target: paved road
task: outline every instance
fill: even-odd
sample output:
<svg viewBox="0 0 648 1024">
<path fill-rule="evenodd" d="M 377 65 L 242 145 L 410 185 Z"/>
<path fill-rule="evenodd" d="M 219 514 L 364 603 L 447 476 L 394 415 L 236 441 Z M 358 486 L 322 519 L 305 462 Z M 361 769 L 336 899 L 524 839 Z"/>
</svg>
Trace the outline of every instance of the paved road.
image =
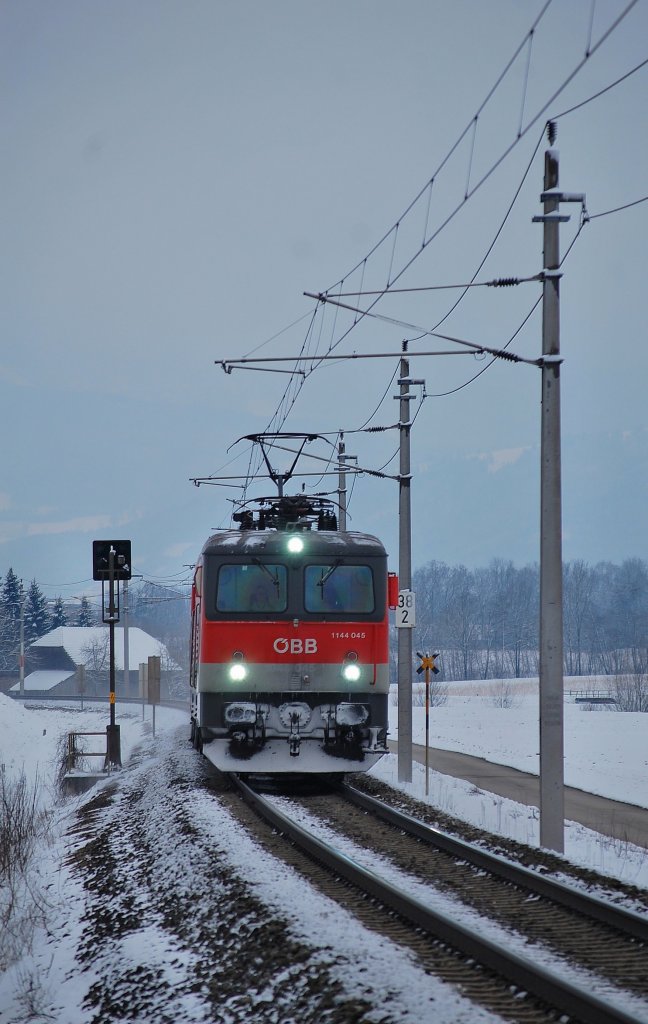
<svg viewBox="0 0 648 1024">
<path fill-rule="evenodd" d="M 527 805 L 539 807 L 539 777 L 471 755 L 435 748 L 429 748 L 429 767 L 437 771 L 472 783 L 480 788 Z M 568 820 L 576 821 L 599 833 L 630 842 L 648 849 L 648 809 L 608 799 L 570 787 L 565 787 L 565 815 Z M 413 757 L 417 762 L 425 764 L 425 746 L 413 744 Z M 396 751 L 397 746 L 394 742 L 389 748 Z"/>
</svg>

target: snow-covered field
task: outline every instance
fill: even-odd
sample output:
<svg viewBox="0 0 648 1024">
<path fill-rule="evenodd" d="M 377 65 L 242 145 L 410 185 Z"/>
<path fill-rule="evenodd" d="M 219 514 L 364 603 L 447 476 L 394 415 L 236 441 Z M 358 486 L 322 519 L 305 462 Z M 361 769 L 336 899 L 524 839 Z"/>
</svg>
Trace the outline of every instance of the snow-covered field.
<svg viewBox="0 0 648 1024">
<path fill-rule="evenodd" d="M 537 682 L 521 680 L 505 689 L 512 706 L 500 708 L 502 693 L 496 681 L 450 684 L 448 703 L 429 710 L 429 746 L 467 753 L 537 775 L 539 768 Z M 579 705 L 566 701 L 564 708 L 565 760 L 565 784 L 603 796 L 648 808 L 648 714 L 619 713 L 604 706 L 591 710 L 589 705 Z M 95 706 L 82 711 L 54 707 L 40 709 L 25 707 L 0 695 L 0 769 L 12 776 L 24 771 L 29 779 L 39 778 L 46 801 L 52 798 L 59 738 L 69 731 L 89 731 L 106 728 L 107 709 Z M 534 845 L 538 845 L 538 810 L 474 788 L 471 784 L 430 770 L 428 778 L 430 804 L 484 829 Z M 566 823 L 566 858 L 648 889 L 648 852 L 594 833 L 573 822 Z M 425 768 L 414 763 L 412 784 L 398 783 L 397 756 L 388 754 L 372 771 L 378 778 L 425 801 Z M 140 739 L 143 729 L 150 730 L 151 708 L 146 708 L 146 724 L 138 706 L 122 711 L 118 706 L 123 762 Z M 186 713 L 159 707 L 155 726 L 162 733 L 186 721 Z M 425 708 L 413 707 L 413 742 L 425 744 Z M 390 703 L 390 738 L 398 736 L 397 707 Z"/>
<path fill-rule="evenodd" d="M 494 1018 L 464 1003 L 453 991 L 418 970 L 404 953 L 350 921 L 342 923 L 339 910 L 323 898 L 320 913 L 303 915 L 304 882 L 267 861 L 219 805 L 203 806 L 199 795 L 195 805 L 216 849 L 238 870 L 245 863 L 245 878 L 254 893 L 283 917 L 287 915 L 296 936 L 316 951 L 314 956 L 338 982 L 344 998 L 370 993 L 373 1006 L 389 1007 L 389 1019 L 402 1024 L 411 1024 L 432 1015 L 439 1024 L 488 1021 Z M 84 895 L 80 883 L 62 863 L 66 831 L 85 796 L 70 799 L 56 811 L 56 834 L 39 863 L 40 884 L 47 886 L 51 915 L 47 929 L 36 932 L 30 952 L 0 980 L 0 1022 L 53 1020 L 59 1024 L 85 1024 L 84 995 L 92 978 L 80 972 L 74 960 L 82 925 Z M 648 715 L 617 713 L 606 709 L 591 712 L 570 703 L 565 704 L 566 782 L 599 794 L 648 806 L 648 788 L 645 783 L 648 753 Z M 430 745 L 463 751 L 534 773 L 538 767 L 537 692 L 526 682 L 508 708 L 497 707 L 497 688 L 471 685 L 453 687 L 447 704 L 430 712 Z M 105 729 L 108 708 L 73 709 L 24 707 L 0 695 L 0 765 L 7 776 L 40 780 L 43 803 L 53 804 L 58 749 L 66 732 Z M 444 810 L 488 830 L 538 845 L 538 812 L 433 771 L 429 773 L 430 801 Z M 566 827 L 566 858 L 648 889 L 648 852 L 598 835 L 570 822 Z M 137 771 L 147 779 L 146 800 L 151 809 L 166 796 L 163 760 L 180 747 L 184 760 L 197 758 L 187 743 L 178 742 L 188 735 L 184 712 L 160 708 L 156 717 L 157 738 L 153 753 Z M 106 951 L 107 962 L 119 973 L 123 966 L 138 962 L 165 965 L 171 987 L 182 984 L 182 957 L 172 961 L 168 943 L 143 912 L 142 929 Z M 145 735 L 150 745 L 150 709 L 146 709 L 146 724 L 138 707 L 122 713 L 118 706 L 124 764 Z M 397 757 L 388 754 L 373 771 L 376 776 L 420 799 L 425 799 L 425 768 L 415 764 L 412 784 L 397 783 Z M 210 1021 L 201 999 L 192 994 L 184 1003 L 178 995 L 173 1008 L 176 1020 Z M 425 709 L 414 707 L 414 742 L 425 742 Z M 247 1017 L 243 1011 L 222 1019 L 251 1022 L 268 1019 L 252 1001 Z M 165 864 L 179 856 L 161 834 L 157 840 Z M 132 1019 L 159 1020 L 169 1006 L 160 1002 L 155 1013 Z M 397 707 L 390 706 L 393 736 L 397 728 Z M 183 860 L 177 872 L 186 873 L 187 863 Z"/>
<path fill-rule="evenodd" d="M 459 751 L 534 774 L 539 772 L 538 681 L 521 680 L 505 687 L 512 706 L 500 707 L 502 688 L 496 681 L 450 684 L 447 705 L 429 708 L 429 746 Z M 648 714 L 616 712 L 609 707 L 564 703 L 565 784 L 594 794 L 648 808 Z M 475 788 L 472 784 L 430 770 L 428 802 L 450 814 L 492 832 L 535 846 L 539 845 L 539 817 L 536 809 Z M 648 889 L 648 850 L 601 835 L 569 820 L 565 825 L 565 859 Z M 421 800 L 425 800 L 425 768 L 414 763 L 412 784 L 399 783 L 396 755 L 383 759 L 371 774 Z M 425 744 L 425 709 L 413 707 L 413 742 Z M 391 736 L 397 737 L 397 707 L 390 708 Z M 580 689 L 586 689 L 587 680 L 581 680 Z"/>
</svg>

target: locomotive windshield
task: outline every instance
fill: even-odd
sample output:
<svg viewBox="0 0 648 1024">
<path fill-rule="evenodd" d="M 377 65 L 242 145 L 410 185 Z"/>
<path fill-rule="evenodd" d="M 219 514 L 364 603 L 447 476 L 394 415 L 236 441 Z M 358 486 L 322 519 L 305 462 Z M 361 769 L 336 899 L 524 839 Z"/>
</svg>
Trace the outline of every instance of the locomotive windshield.
<svg viewBox="0 0 648 1024">
<path fill-rule="evenodd" d="M 307 551 L 303 554 L 284 556 L 284 552 L 240 552 L 208 553 L 205 561 L 204 584 L 205 614 L 208 620 L 226 619 L 241 620 L 286 619 L 380 621 L 385 614 L 387 574 L 384 555 L 376 556 L 361 554 L 349 556 L 346 552 Z"/>
<path fill-rule="evenodd" d="M 216 592 L 216 609 L 221 612 L 238 612 L 245 613 L 264 612 L 279 613 L 285 611 L 287 606 L 287 571 L 284 565 L 263 563 L 255 561 L 250 564 L 224 564 L 219 567 Z"/>
<path fill-rule="evenodd" d="M 331 564 L 306 565 L 304 575 L 304 604 L 306 612 L 336 612 L 361 614 L 374 612 L 375 606 L 374 584 L 372 569 L 366 565 L 352 565 L 335 562 Z"/>
</svg>

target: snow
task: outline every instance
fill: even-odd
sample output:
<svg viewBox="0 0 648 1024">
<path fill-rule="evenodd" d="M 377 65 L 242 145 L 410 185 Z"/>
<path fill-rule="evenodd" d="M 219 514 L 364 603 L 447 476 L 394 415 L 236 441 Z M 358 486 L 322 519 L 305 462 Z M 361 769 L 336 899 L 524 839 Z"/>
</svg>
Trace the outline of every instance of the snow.
<svg viewBox="0 0 648 1024">
<path fill-rule="evenodd" d="M 37 670 L 26 676 L 24 680 L 24 691 L 46 691 L 51 689 L 60 683 L 72 677 L 75 673 L 68 670 Z M 11 692 L 20 693 L 20 683 L 16 683 L 11 688 Z"/>
<path fill-rule="evenodd" d="M 87 665 L 92 659 L 93 648 L 98 651 L 102 645 L 108 643 L 109 626 L 91 626 L 87 627 L 61 626 L 51 631 L 32 643 L 29 647 L 63 648 L 76 665 Z M 133 667 L 148 661 L 149 656 L 158 656 L 164 648 L 160 641 L 138 627 L 130 627 L 128 631 L 129 649 L 129 664 Z M 123 670 L 124 630 L 122 626 L 115 626 L 115 668 L 119 671 Z"/>
<path fill-rule="evenodd" d="M 499 685 L 490 681 L 478 685 L 460 684 L 450 685 L 447 705 L 429 709 L 429 746 L 464 752 L 536 775 L 539 771 L 539 743 L 537 682 L 523 680 L 508 689 L 508 698 L 514 706 L 506 708 L 497 707 Z M 648 715 L 639 713 L 619 713 L 607 706 L 582 705 L 566 701 L 564 705 L 564 766 L 565 784 L 602 796 L 648 808 Z M 413 710 L 413 742 L 425 744 L 425 710 L 416 706 Z M 393 713 L 390 728 L 390 738 L 397 738 L 397 715 Z"/>
<path fill-rule="evenodd" d="M 615 990 L 608 982 L 601 982 L 582 968 L 567 964 L 562 957 L 521 935 L 517 935 L 493 921 L 484 919 L 479 913 L 454 896 L 436 890 L 426 882 L 414 880 L 390 861 L 372 853 L 367 861 L 366 851 L 356 843 L 338 834 L 321 821 L 285 798 L 275 797 L 273 801 L 281 812 L 289 815 L 297 823 L 326 843 L 331 844 L 355 862 L 378 874 L 398 889 L 407 892 L 410 897 L 433 911 L 452 918 L 453 922 L 467 931 L 501 947 L 508 947 L 528 962 L 538 964 L 579 986 L 587 987 L 601 999 L 630 1013 L 639 1012 L 645 1005 L 642 1001 Z"/>
<path fill-rule="evenodd" d="M 224 807 L 200 790 L 191 801 L 200 830 L 262 901 L 290 922 L 291 932 L 317 952 L 346 998 L 368 996 L 376 1009 L 376 1019 L 408 1024 L 431 1018 L 440 1024 L 483 1022 L 496 1019 L 463 1000 L 456 992 L 421 971 L 412 956 L 370 932 L 285 866 L 264 854 Z M 38 977 L 49 1018 L 59 1024 L 85 1024 L 84 995 L 96 977 L 94 968 L 80 970 L 74 957 L 84 924 L 84 890 L 64 858 L 74 840 L 66 832 L 87 796 L 78 796 L 55 809 L 56 830 L 53 843 L 43 847 L 37 869 L 43 886 L 47 886 L 50 917 L 46 930 L 36 932 L 30 949 L 0 980 L 0 1021 L 20 1020 L 25 978 Z M 583 789 L 648 807 L 648 715 L 618 713 L 605 708 L 593 712 L 567 702 L 565 706 L 565 780 Z M 452 686 L 447 705 L 430 709 L 430 745 L 463 751 L 530 772 L 538 771 L 538 701 L 532 685 L 521 683 L 512 707 L 497 707 L 493 683 Z M 25 776 L 40 782 L 43 805 L 53 805 L 57 755 L 67 731 L 95 731 L 107 725 L 108 708 L 30 707 L 0 695 L 0 769 L 9 777 Z M 533 845 L 538 845 L 538 811 L 477 789 L 474 785 L 429 771 L 429 800 L 442 810 L 487 829 Z M 165 797 L 164 759 L 180 750 L 182 758 L 198 758 L 187 744 L 187 713 L 158 707 L 155 742 L 138 706 L 125 709 L 117 705 L 124 766 L 143 738 L 150 749 L 141 771 L 146 773 L 146 798 L 152 808 Z M 648 851 L 612 840 L 570 822 L 566 826 L 566 858 L 648 889 Z M 130 931 L 108 956 L 162 971 L 171 989 L 183 970 L 183 952 L 175 948 L 170 962 L 168 943 L 157 924 L 144 918 L 140 930 Z M 412 783 L 398 783 L 396 755 L 386 755 L 371 774 L 419 799 L 425 800 L 425 768 L 414 764 Z M 188 887 L 201 885 L 187 860 L 159 834 L 165 870 Z M 209 1020 L 199 994 L 186 993 L 167 1008 L 176 1019 Z M 413 741 L 425 742 L 425 709 L 413 707 Z M 264 995 L 257 991 L 247 1016 L 232 1014 L 231 1020 L 257 1022 Z M 392 738 L 397 729 L 397 707 L 390 706 Z"/>
</svg>

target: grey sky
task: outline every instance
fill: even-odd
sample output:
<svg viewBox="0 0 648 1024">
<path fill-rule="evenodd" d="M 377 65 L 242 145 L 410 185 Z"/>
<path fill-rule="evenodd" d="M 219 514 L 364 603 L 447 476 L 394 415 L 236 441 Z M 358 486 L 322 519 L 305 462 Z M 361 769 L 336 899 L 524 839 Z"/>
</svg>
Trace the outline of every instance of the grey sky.
<svg viewBox="0 0 648 1024">
<path fill-rule="evenodd" d="M 93 538 L 131 537 L 136 570 L 151 578 L 180 575 L 212 528 L 228 524 L 230 491 L 192 487 L 188 478 L 213 473 L 246 446 L 226 450 L 242 434 L 264 429 L 281 398 L 287 377 L 244 371 L 225 376 L 214 360 L 244 355 L 314 307 L 301 293 L 329 288 L 368 253 L 438 167 L 527 33 L 544 4 L 498 0 L 312 3 L 210 0 L 6 1 L 0 8 L 3 248 L 1 269 L 3 341 L 0 369 L 5 454 L 0 491 L 0 568 L 44 583 L 48 593 L 81 593 L 90 574 Z M 562 297 L 565 558 L 593 561 L 648 555 L 644 526 L 648 481 L 644 330 L 647 204 L 586 224 L 565 264 Z M 539 371 L 527 366 L 497 365 L 455 395 L 425 401 L 413 429 L 414 566 L 433 558 L 479 566 L 498 556 L 524 563 L 538 558 Z M 553 1 L 535 34 L 527 78 L 527 49 L 479 119 L 472 160 L 470 135 L 435 182 L 430 224 L 440 224 L 579 64 L 590 37 L 594 46 L 628 4 L 610 0 L 592 6 L 588 0 Z M 603 89 L 648 57 L 647 0 L 640 1 L 485 184 L 411 266 L 401 285 L 457 284 L 470 280 L 498 230 L 547 120 Z M 647 66 L 615 89 L 558 122 L 562 187 L 585 194 L 592 215 L 648 195 L 646 180 Z M 289 430 L 352 431 L 369 417 L 387 386 L 395 364 L 380 360 L 322 367 L 308 378 L 284 427 Z M 478 280 L 540 271 L 543 230 L 530 219 L 541 210 L 542 143 L 504 229 Z M 541 291 L 534 283 L 508 290 L 473 289 L 440 330 L 499 348 L 517 329 Z M 397 484 L 362 477 L 353 490 L 351 526 L 381 535 L 396 563 Z M 444 316 L 459 293 L 387 296 L 376 311 L 429 328 Z M 482 367 L 471 356 L 411 361 L 431 396 L 457 388 Z M 396 351 L 411 331 L 365 319 L 339 348 L 347 352 Z M 368 467 L 381 467 L 397 448 L 391 432 L 347 435 L 347 449 Z M 269 355 L 298 353 L 309 322 L 305 319 L 260 350 Z M 539 310 L 510 346 L 528 358 L 541 352 Z M 421 225 L 402 223 L 396 261 L 420 245 Z M 389 425 L 398 417 L 393 386 L 372 424 Z M 367 279 L 385 285 L 390 249 L 368 265 Z M 561 231 L 563 253 L 578 231 L 579 209 Z M 335 336 L 329 312 L 319 340 L 324 349 Z M 225 471 L 245 472 L 244 454 Z M 425 338 L 411 349 L 435 347 Z"/>
</svg>

